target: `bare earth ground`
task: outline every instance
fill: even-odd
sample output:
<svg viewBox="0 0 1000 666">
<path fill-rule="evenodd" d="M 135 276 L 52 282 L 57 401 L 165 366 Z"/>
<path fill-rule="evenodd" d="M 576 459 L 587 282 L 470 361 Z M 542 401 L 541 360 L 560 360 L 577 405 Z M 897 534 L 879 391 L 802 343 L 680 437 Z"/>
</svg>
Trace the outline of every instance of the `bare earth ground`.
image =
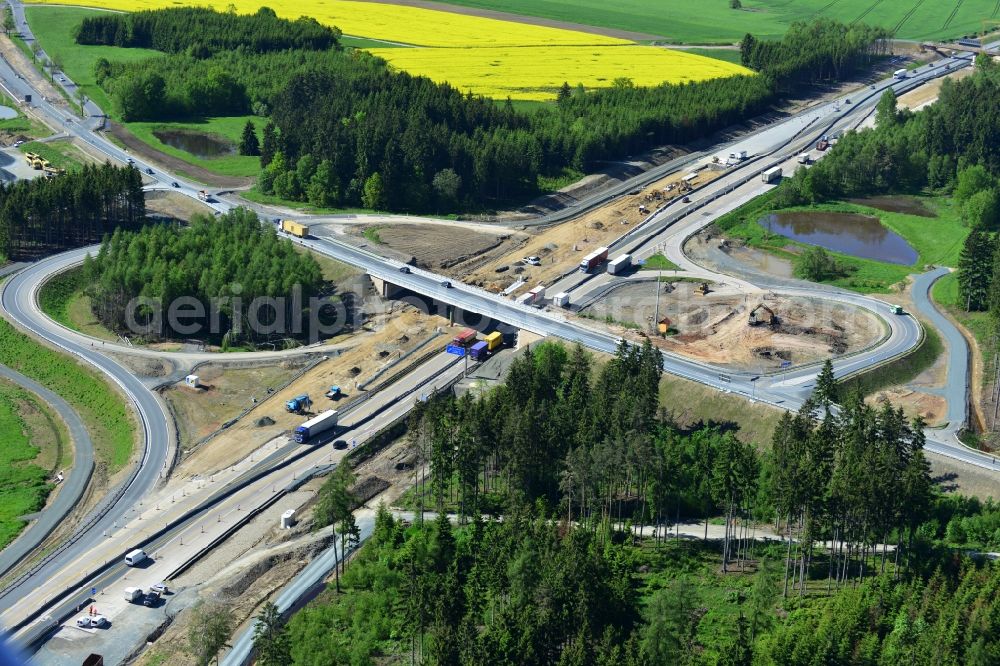
<svg viewBox="0 0 1000 666">
<path fill-rule="evenodd" d="M 376 371 L 435 333 L 437 327 L 447 325 L 445 320 L 425 315 L 410 307 L 395 306 L 395 311 L 384 316 L 377 324 L 376 331 L 355 335 L 356 345 L 342 354 L 324 361 L 282 390 L 270 395 L 245 417 L 217 437 L 193 451 L 179 465 L 174 478 L 182 479 L 204 476 L 244 458 L 269 441 L 288 432 L 301 423 L 303 416 L 286 413 L 285 402 L 301 394 L 308 394 L 314 402 L 313 411 L 318 412 L 336 404 L 323 397 L 330 385 L 340 385 L 345 393 L 342 403 L 357 394 L 356 383 L 369 377 Z M 273 420 L 274 424 L 256 425 L 265 416 Z M 190 426 L 199 431 L 207 425 L 197 421 Z"/>
<path fill-rule="evenodd" d="M 964 78 L 972 74 L 972 68 L 964 68 L 946 76 L 938 78 L 910 92 L 904 94 L 899 97 L 897 101 L 897 107 L 913 110 L 917 110 L 936 101 L 942 86 L 945 79 L 951 79 L 956 80 Z"/>
<path fill-rule="evenodd" d="M 253 179 L 220 175 L 198 166 L 190 163 L 158 150 L 140 140 L 119 124 L 109 120 L 108 125 L 110 134 L 130 151 L 146 160 L 160 165 L 168 171 L 187 174 L 192 178 L 213 187 L 224 188 L 236 188 L 248 186 L 253 183 Z"/>
<path fill-rule="evenodd" d="M 264 396 L 269 387 L 280 385 L 295 375 L 298 370 L 307 363 L 306 359 L 298 358 L 279 363 L 272 363 L 250 368 L 228 368 L 211 363 L 201 366 L 196 370 L 203 388 L 195 389 L 186 386 L 182 380 L 161 392 L 177 418 L 179 443 L 182 450 L 189 449 L 200 440 L 219 428 L 227 421 L 237 416 L 245 409 Z"/>
<path fill-rule="evenodd" d="M 366 229 L 378 234 L 381 244 L 404 255 L 412 256 L 418 266 L 435 271 L 445 271 L 451 274 L 461 266 L 476 265 L 499 253 L 506 253 L 523 244 L 527 238 L 526 234 L 518 232 L 486 233 L 458 226 L 401 224 L 358 228 L 353 229 L 354 233 L 363 234 Z"/>
<path fill-rule="evenodd" d="M 496 292 L 502 291 L 519 279 L 526 280 L 524 291 L 541 282 L 549 282 L 576 267 L 584 255 L 613 240 L 643 220 L 661 203 L 682 195 L 676 187 L 670 192 L 663 191 L 669 185 L 678 183 L 684 174 L 678 173 L 663 179 L 634 194 L 624 195 L 607 205 L 572 220 L 547 229 L 512 233 L 509 238 L 502 238 L 503 234 L 476 232 L 458 228 L 433 225 L 378 225 L 377 234 L 385 245 L 392 249 L 414 257 L 419 265 L 435 268 L 465 282 Z M 693 186 L 711 181 L 723 172 L 706 169 L 699 172 Z M 541 266 L 525 266 L 520 259 L 533 255 L 541 258 Z M 640 211 L 639 205 L 646 206 L 646 212 Z"/>
<path fill-rule="evenodd" d="M 663 40 L 662 36 L 604 27 L 591 26 L 556 20 L 478 8 L 466 7 L 424 0 L 377 0 L 383 4 L 394 4 L 448 12 L 457 14 L 477 16 L 507 21 L 555 28 L 636 41 L 644 41 Z"/>
<path fill-rule="evenodd" d="M 696 292 L 697 283 L 679 282 L 660 286 L 659 316 L 669 318 L 676 333 L 663 339 L 657 336 L 652 339 L 661 348 L 707 362 L 758 371 L 776 368 L 784 361 L 801 364 L 862 349 L 874 343 L 883 335 L 882 327 L 875 317 L 860 309 L 815 299 L 793 298 L 771 294 L 747 296 L 726 288 L 703 297 Z M 602 321 L 609 316 L 616 322 L 628 322 L 640 328 L 610 325 L 624 336 L 639 339 L 638 330 L 649 331 L 656 307 L 655 282 L 626 285 L 615 290 L 603 299 L 585 309 L 584 313 Z M 776 326 L 749 326 L 749 313 L 761 303 L 772 309 L 778 318 Z"/>
<path fill-rule="evenodd" d="M 196 214 L 212 214 L 213 210 L 207 205 L 190 197 L 175 192 L 160 190 L 152 190 L 145 193 L 147 213 L 180 220 L 188 221 Z"/>
</svg>

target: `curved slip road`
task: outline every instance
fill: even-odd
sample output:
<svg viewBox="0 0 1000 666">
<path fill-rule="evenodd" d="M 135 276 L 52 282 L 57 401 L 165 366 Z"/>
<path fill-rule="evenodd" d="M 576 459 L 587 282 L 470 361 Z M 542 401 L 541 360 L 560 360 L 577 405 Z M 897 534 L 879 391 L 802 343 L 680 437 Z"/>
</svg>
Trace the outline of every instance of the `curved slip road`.
<svg viewBox="0 0 1000 666">
<path fill-rule="evenodd" d="M 915 307 L 921 314 L 929 319 L 944 338 L 948 353 L 946 393 L 945 397 L 948 405 L 948 424 L 941 432 L 957 438 L 957 433 L 966 423 L 968 417 L 967 398 L 969 394 L 969 349 L 966 339 L 953 323 L 940 311 L 930 298 L 930 290 L 936 281 L 950 272 L 949 268 L 942 267 L 917 276 L 912 287 L 912 296 Z"/>
<path fill-rule="evenodd" d="M 155 485 L 165 465 L 170 447 L 169 416 L 163 403 L 128 370 L 91 348 L 63 338 L 33 318 L 32 311 L 23 307 L 23 295 L 35 293 L 38 265 L 33 265 L 13 276 L 4 284 L 0 300 L 9 317 L 19 326 L 56 347 L 98 369 L 118 385 L 134 407 L 143 436 L 143 444 L 139 463 L 130 476 L 116 488 L 94 509 L 85 517 L 73 535 L 28 572 L 0 592 L 0 609 L 8 608 L 19 600 L 25 590 L 31 589 L 37 581 L 44 580 L 90 548 L 101 536 L 102 531 L 108 529 Z"/>
</svg>

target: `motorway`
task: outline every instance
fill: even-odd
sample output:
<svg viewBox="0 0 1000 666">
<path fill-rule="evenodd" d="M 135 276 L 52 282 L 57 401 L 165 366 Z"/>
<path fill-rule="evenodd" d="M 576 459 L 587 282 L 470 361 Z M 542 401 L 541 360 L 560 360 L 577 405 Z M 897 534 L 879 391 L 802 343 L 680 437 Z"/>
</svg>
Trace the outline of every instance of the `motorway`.
<svg viewBox="0 0 1000 666">
<path fill-rule="evenodd" d="M 157 491 L 138 500 L 120 521 L 105 531 L 97 543 L 46 579 L 36 579 L 32 588 L 24 589 L 16 605 L 5 604 L 0 619 L 4 626 L 15 628 L 14 641 L 26 645 L 51 628 L 49 621 L 33 622 L 44 607 L 46 614 L 60 619 L 78 608 L 97 602 L 101 613 L 111 620 L 132 607 L 121 598 L 121 589 L 128 584 L 146 589 L 154 583 L 167 580 L 233 528 L 236 523 L 269 505 L 289 486 L 318 466 L 338 463 L 355 446 L 362 446 L 370 437 L 408 413 L 416 401 L 462 377 L 464 367 L 458 357 L 442 352 L 372 398 L 344 408 L 336 438 L 350 442 L 348 449 L 336 450 L 331 446 L 284 444 L 284 437 L 277 438 L 243 460 L 215 474 L 187 479 L 183 485 Z M 141 546 L 154 560 L 148 567 L 130 569 L 123 564 L 124 553 Z M 61 631 L 76 632 L 76 627 L 64 627 Z"/>
<path fill-rule="evenodd" d="M 133 476 L 95 512 L 69 545 L 51 554 L 33 574 L 0 592 L 0 622 L 9 627 L 30 627 L 20 637 L 28 641 L 48 626 L 30 623 L 46 608 L 56 617 L 90 597 L 90 587 L 109 588 L 128 574 L 130 583 L 144 585 L 168 577 L 175 565 L 216 538 L 239 513 L 261 505 L 304 470 L 338 457 L 322 449 L 275 451 L 264 476 L 255 480 L 250 472 L 259 463 L 251 459 L 207 481 L 192 480 L 180 497 L 160 497 L 154 488 L 168 455 L 170 439 L 163 405 L 130 372 L 57 326 L 53 327 L 32 305 L 45 269 L 20 273 L 7 283 L 0 300 L 9 317 L 24 328 L 101 370 L 120 386 L 135 407 L 146 435 L 142 458 Z M 691 205 L 672 204 L 651 217 L 641 229 L 621 241 L 622 245 L 638 244 L 640 254 L 663 244 L 662 231 L 685 219 L 677 229 L 696 231 L 708 216 L 737 206 L 759 189 L 758 173 L 773 163 L 786 163 L 803 147 L 833 128 L 856 125 L 869 115 L 883 88 L 909 89 L 937 77 L 948 68 L 968 65 L 967 58 L 945 58 L 934 67 L 924 67 L 904 81 L 885 81 L 850 105 L 828 103 L 766 128 L 738 142 L 760 157 L 731 170 L 728 174 L 691 194 Z M 535 333 L 560 337 L 603 352 L 613 352 L 621 340 L 607 332 L 554 313 L 514 303 L 496 295 L 413 267 L 403 272 L 403 265 L 329 237 L 301 241 L 304 246 L 366 270 L 370 275 L 470 312 L 483 314 Z M 752 383 L 750 374 L 739 375 L 672 354 L 665 354 L 665 371 L 724 390 L 740 393 L 782 407 L 796 409 L 808 393 L 815 368 L 798 369 Z M 426 364 L 396 390 L 360 407 L 347 426 L 360 443 L 380 424 L 388 423 L 411 405 L 413 386 L 427 379 L 432 387 L 451 381 L 461 368 L 455 364 L 442 368 L 447 358 Z M 33 93 L 35 110 L 115 162 L 130 162 L 130 155 L 93 130 L 102 123 L 92 117 L 83 121 L 40 97 L 6 62 L 0 62 L 0 85 L 16 100 Z M 891 333 L 878 348 L 838 361 L 838 375 L 879 362 L 909 349 L 919 337 L 919 328 L 912 319 L 889 316 L 886 305 L 871 301 L 864 306 L 882 315 Z M 140 162 L 136 164 L 156 186 L 195 198 L 201 187 Z M 151 568 L 126 572 L 119 559 L 129 548 L 148 539 L 157 557 Z M 987 458 L 947 442 L 930 441 L 928 449 L 996 470 Z M 237 205 L 237 201 L 218 197 L 211 206 L 221 213 Z M 105 614 L 125 611 L 115 606 L 112 593 Z"/>
</svg>

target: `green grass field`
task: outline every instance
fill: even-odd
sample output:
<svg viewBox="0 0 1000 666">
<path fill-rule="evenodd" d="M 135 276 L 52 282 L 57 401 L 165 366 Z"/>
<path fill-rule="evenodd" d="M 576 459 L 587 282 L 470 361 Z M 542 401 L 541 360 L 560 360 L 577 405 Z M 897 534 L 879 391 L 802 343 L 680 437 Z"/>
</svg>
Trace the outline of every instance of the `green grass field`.
<svg viewBox="0 0 1000 666">
<path fill-rule="evenodd" d="M 600 0 L 444 0 L 450 4 L 488 9 L 600 27 L 613 28 L 661 36 L 675 43 L 730 43 L 738 41 L 748 32 L 764 38 L 779 38 L 791 23 L 821 17 L 836 19 L 846 23 L 860 21 L 895 29 L 899 38 L 920 39 L 954 37 L 981 30 L 982 19 L 997 19 L 999 14 L 996 0 L 958 0 L 954 2 L 928 2 L 921 0 L 742 0 L 742 10 L 729 9 L 729 0 L 707 0 L 703 2 L 660 2 L 656 0 L 621 0 L 611 3 Z"/>
<path fill-rule="evenodd" d="M 61 61 L 65 73 L 84 93 L 107 113 L 113 113 L 112 106 L 105 92 L 97 85 L 94 72 L 94 64 L 101 57 L 114 61 L 130 62 L 162 55 L 157 51 L 142 49 L 76 45 L 73 36 L 73 31 L 85 17 L 100 13 L 95 10 L 72 7 L 42 6 L 26 6 L 25 14 L 34 35 L 47 54 L 55 61 Z"/>
<path fill-rule="evenodd" d="M 31 394 L 4 380 L 0 382 L 0 548 L 6 547 L 27 524 L 19 518 L 42 508 L 52 487 L 49 481 L 53 470 L 64 468 L 68 461 L 68 450 L 64 434 L 52 413 Z"/>
<path fill-rule="evenodd" d="M 32 152 L 49 161 L 55 167 L 69 170 L 79 168 L 87 162 L 81 151 L 76 148 L 69 140 L 44 143 L 34 141 L 23 144 L 18 149 L 23 153 Z"/>
<path fill-rule="evenodd" d="M 247 120 L 252 120 L 260 133 L 268 119 L 252 116 L 234 116 L 232 117 L 214 117 L 185 122 L 133 122 L 124 124 L 136 137 L 156 149 L 192 164 L 222 175 L 241 177 L 255 177 L 260 170 L 260 158 L 235 154 L 216 158 L 200 158 L 186 151 L 167 145 L 155 136 L 153 132 L 162 129 L 183 129 L 201 132 L 223 138 L 237 145 Z"/>
<path fill-rule="evenodd" d="M 131 457 L 135 443 L 136 433 L 134 420 L 122 397 L 106 382 L 93 371 L 79 364 L 72 359 L 46 347 L 14 329 L 6 320 L 0 319 L 0 363 L 29 376 L 61 396 L 77 411 L 87 428 L 94 443 L 96 459 L 99 467 L 112 474 L 125 467 Z"/>
<path fill-rule="evenodd" d="M 829 283 L 863 293 L 885 293 L 912 273 L 921 272 L 926 265 L 956 266 L 961 248 L 968 231 L 961 223 L 958 213 L 949 200 L 921 197 L 922 202 L 937 214 L 936 219 L 883 211 L 853 203 L 832 203 L 794 210 L 818 210 L 865 214 L 877 216 L 882 224 L 903 237 L 919 254 L 917 261 L 911 267 L 858 258 L 834 252 L 829 252 L 843 263 L 855 268 L 849 276 L 830 281 Z M 756 220 L 774 211 L 770 197 L 765 195 L 722 217 L 715 224 L 728 235 L 746 240 L 749 245 L 794 261 L 799 249 L 807 246 L 767 232 Z"/>
</svg>

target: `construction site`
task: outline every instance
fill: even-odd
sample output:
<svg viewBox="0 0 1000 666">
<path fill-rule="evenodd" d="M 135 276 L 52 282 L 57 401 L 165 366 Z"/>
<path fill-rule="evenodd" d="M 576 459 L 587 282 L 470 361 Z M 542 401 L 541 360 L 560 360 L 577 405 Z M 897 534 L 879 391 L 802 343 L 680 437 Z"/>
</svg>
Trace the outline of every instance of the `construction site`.
<svg viewBox="0 0 1000 666">
<path fill-rule="evenodd" d="M 656 209 L 673 200 L 685 197 L 688 191 L 713 180 L 724 173 L 721 167 L 707 167 L 699 170 L 673 174 L 647 186 L 633 191 L 569 221 L 549 227 L 501 227 L 471 223 L 403 225 L 382 224 L 359 228 L 351 227 L 348 231 L 375 243 L 379 252 L 389 250 L 401 260 L 411 259 L 415 264 L 497 293 L 503 292 L 519 280 L 525 280 L 524 290 L 537 283 L 550 283 L 560 276 L 577 268 L 582 258 L 596 248 L 607 245 L 649 217 Z M 530 257 L 537 258 L 537 262 L 525 260 Z"/>
<path fill-rule="evenodd" d="M 874 344 L 884 335 L 883 326 L 874 316 L 861 309 L 817 299 L 762 293 L 744 293 L 733 287 L 723 287 L 700 281 L 658 282 L 652 280 L 621 285 L 581 311 L 581 316 L 603 322 L 625 338 L 636 340 L 647 334 L 661 349 L 682 354 L 696 360 L 741 370 L 764 371 L 812 362 L 861 350 Z"/>
</svg>

